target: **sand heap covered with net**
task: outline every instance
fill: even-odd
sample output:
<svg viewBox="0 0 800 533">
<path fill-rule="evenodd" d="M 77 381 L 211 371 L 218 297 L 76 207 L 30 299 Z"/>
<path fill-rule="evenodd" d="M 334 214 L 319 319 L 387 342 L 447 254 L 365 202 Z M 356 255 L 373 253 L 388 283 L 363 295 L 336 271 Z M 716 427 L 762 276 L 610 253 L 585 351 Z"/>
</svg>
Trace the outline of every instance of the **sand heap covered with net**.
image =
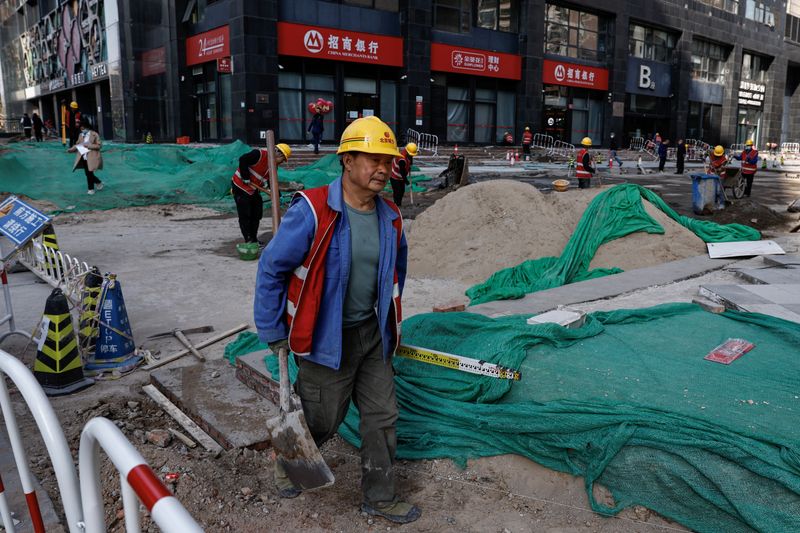
<svg viewBox="0 0 800 533">
<path fill-rule="evenodd" d="M 409 276 L 419 278 L 449 278 L 471 283 L 481 282 L 498 270 L 516 265 L 526 260 L 560 255 L 589 203 L 603 189 L 571 190 L 566 193 L 543 194 L 531 185 L 511 180 L 494 180 L 467 186 L 447 195 L 416 218 L 408 231 L 409 251 Z M 646 211 L 666 230 L 663 235 L 636 233 L 612 241 L 600 247 L 590 267 L 617 267 L 627 270 L 644 267 L 706 253 L 706 245 L 693 233 L 671 219 L 660 210 L 643 200 Z"/>
</svg>

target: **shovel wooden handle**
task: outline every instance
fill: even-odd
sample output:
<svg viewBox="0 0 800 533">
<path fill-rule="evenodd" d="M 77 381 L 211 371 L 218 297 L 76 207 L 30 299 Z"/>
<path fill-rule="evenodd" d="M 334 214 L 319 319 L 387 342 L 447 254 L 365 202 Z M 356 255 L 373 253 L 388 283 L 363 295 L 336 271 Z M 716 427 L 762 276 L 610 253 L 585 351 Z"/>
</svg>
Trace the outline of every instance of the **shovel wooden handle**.
<svg viewBox="0 0 800 533">
<path fill-rule="evenodd" d="M 284 348 L 278 349 L 278 356 L 280 380 L 280 409 L 285 413 L 289 412 L 290 406 L 290 394 L 291 396 L 290 382 L 288 372 L 288 350 Z"/>
</svg>

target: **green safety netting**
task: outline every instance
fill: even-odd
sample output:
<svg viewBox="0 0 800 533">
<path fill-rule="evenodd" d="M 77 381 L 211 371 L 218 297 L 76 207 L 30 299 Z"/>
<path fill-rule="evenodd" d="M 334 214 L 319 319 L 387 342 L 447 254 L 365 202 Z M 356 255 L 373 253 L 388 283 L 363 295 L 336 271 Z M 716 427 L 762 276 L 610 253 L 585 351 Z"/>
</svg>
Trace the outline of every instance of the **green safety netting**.
<svg viewBox="0 0 800 533">
<path fill-rule="evenodd" d="M 669 304 L 651 308 L 592 313 L 581 329 L 568 329 L 552 324 L 528 326 L 525 316 L 490 318 L 472 313 L 424 314 L 403 321 L 404 342 L 521 369 L 522 378 L 518 383 L 470 374 L 398 357 L 394 359 L 398 405 L 398 457 L 408 459 L 450 458 L 463 466 L 467 459 L 510 453 L 521 455 L 550 468 L 583 477 L 592 509 L 610 516 L 631 505 L 643 505 L 700 532 L 800 531 L 800 428 L 796 418 L 800 408 L 799 325 L 764 315 L 730 312 L 715 316 L 692 304 Z M 702 359 L 710 350 L 730 337 L 746 338 L 757 347 L 728 366 Z M 359 447 L 357 410 L 352 405 L 340 432 L 349 443 Z M 615 502 L 609 507 L 595 500 L 591 489 L 596 482 L 610 489 Z M 277 363 L 271 354 L 264 359 L 273 376 L 277 377 Z M 251 339 L 246 351 L 265 348 Z M 292 380 L 297 372 L 292 360 Z"/>
<path fill-rule="evenodd" d="M 760 232 L 750 227 L 739 224 L 724 225 L 680 215 L 668 206 L 658 195 L 646 188 L 635 184 L 620 184 L 597 195 L 586 209 L 560 257 L 546 257 L 528 260 L 516 266 L 497 271 L 485 281 L 466 290 L 471 305 L 497 300 L 520 298 L 529 293 L 616 273 L 623 272 L 618 268 L 589 270 L 589 266 L 600 245 L 635 232 L 641 231 L 653 234 L 664 234 L 664 229 L 645 210 L 642 200 L 647 200 L 677 222 L 693 232 L 705 242 L 728 242 L 760 239 Z"/>
<path fill-rule="evenodd" d="M 238 158 L 252 148 L 238 140 L 228 145 L 204 147 L 193 146 L 104 143 L 102 153 L 105 167 L 96 173 L 107 187 L 93 196 L 86 195 L 86 181 L 82 170 L 71 171 L 75 155 L 67 153 L 60 143 L 20 143 L 8 145 L 0 152 L 0 192 L 26 195 L 32 199 L 48 201 L 56 206 L 55 211 L 77 211 L 172 203 L 203 205 L 224 211 L 234 211 L 235 206 L 230 193 L 231 177 L 238 165 Z M 301 183 L 306 189 L 326 184 L 340 176 L 341 170 L 337 156 L 330 154 L 310 165 L 290 170 L 279 168 L 279 181 Z M 282 202 L 289 201 L 292 193 L 282 193 Z M 415 182 L 429 179 L 417 174 L 411 180 Z M 425 190 L 416 185 L 415 190 Z"/>
</svg>

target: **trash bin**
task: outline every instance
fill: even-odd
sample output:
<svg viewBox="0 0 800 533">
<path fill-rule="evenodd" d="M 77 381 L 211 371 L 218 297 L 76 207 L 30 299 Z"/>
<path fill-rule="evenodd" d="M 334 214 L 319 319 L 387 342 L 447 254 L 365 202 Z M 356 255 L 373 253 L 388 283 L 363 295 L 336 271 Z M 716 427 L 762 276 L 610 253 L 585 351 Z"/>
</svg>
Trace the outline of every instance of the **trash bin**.
<svg viewBox="0 0 800 533">
<path fill-rule="evenodd" d="M 713 174 L 691 174 L 692 181 L 693 207 L 694 212 L 699 215 L 710 214 L 717 210 L 723 209 L 725 205 L 725 198 L 721 182 L 718 175 Z"/>
</svg>

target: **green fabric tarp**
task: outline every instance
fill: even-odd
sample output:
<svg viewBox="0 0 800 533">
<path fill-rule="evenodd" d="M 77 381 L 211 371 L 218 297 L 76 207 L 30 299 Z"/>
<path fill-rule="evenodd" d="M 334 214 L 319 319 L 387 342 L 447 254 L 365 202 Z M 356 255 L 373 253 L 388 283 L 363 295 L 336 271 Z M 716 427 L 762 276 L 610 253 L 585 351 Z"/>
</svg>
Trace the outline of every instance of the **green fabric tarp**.
<svg viewBox="0 0 800 533">
<path fill-rule="evenodd" d="M 104 190 L 92 196 L 86 194 L 86 180 L 81 170 L 72 172 L 75 154 L 67 153 L 61 143 L 16 143 L 3 146 L 0 150 L 0 193 L 22 194 L 34 199 L 53 203 L 55 212 L 111 209 L 125 207 L 172 203 L 201 205 L 227 212 L 236 210 L 230 192 L 231 178 L 238 165 L 238 158 L 252 148 L 238 140 L 230 144 L 218 146 L 194 146 L 149 144 L 127 144 L 104 142 L 102 152 L 105 167 L 96 174 L 106 184 Z M 306 189 L 329 183 L 341 175 L 341 168 L 336 154 L 327 154 L 312 164 L 291 170 L 279 167 L 279 181 L 301 183 Z M 281 193 L 281 203 L 289 202 L 293 193 Z M 415 183 L 429 179 L 422 175 L 415 175 L 410 179 Z M 415 191 L 425 189 L 415 184 Z M 265 194 L 266 206 L 270 203 Z"/>
<path fill-rule="evenodd" d="M 647 200 L 677 222 L 693 232 L 705 242 L 722 242 L 758 240 L 761 234 L 755 229 L 739 224 L 720 225 L 711 221 L 699 220 L 680 215 L 668 206 L 658 195 L 646 188 L 635 184 L 621 184 L 597 195 L 586 209 L 560 257 L 546 257 L 525 261 L 519 265 L 496 272 L 485 281 L 466 290 L 471 305 L 497 300 L 521 298 L 526 294 L 598 277 L 621 272 L 618 268 L 589 270 L 589 266 L 600 245 L 635 232 L 641 231 L 653 234 L 664 234 L 664 229 L 645 211 L 642 200 Z"/>
<path fill-rule="evenodd" d="M 700 532 L 800 531 L 800 430 L 796 417 L 800 408 L 799 325 L 764 315 L 730 312 L 715 316 L 692 304 L 669 304 L 651 308 L 592 313 L 581 329 L 568 329 L 552 324 L 530 326 L 523 315 L 493 319 L 472 313 L 422 314 L 403 321 L 404 342 L 521 369 L 522 380 L 513 382 L 469 374 L 398 357 L 394 361 L 399 409 L 397 457 L 405 459 L 449 458 L 463 465 L 468 459 L 509 453 L 521 455 L 550 468 L 585 478 L 587 493 L 594 511 L 611 515 L 628 506 L 640 504 Z M 740 337 L 753 342 L 757 347 L 728 366 L 704 360 L 706 353 L 725 340 Z M 349 443 L 359 447 L 357 412 L 352 405 L 340 432 Z M 616 501 L 609 508 L 591 498 L 594 482 L 609 488 Z M 266 356 L 267 367 L 277 377 L 275 356 Z M 297 370 L 292 360 L 292 380 Z"/>
</svg>

